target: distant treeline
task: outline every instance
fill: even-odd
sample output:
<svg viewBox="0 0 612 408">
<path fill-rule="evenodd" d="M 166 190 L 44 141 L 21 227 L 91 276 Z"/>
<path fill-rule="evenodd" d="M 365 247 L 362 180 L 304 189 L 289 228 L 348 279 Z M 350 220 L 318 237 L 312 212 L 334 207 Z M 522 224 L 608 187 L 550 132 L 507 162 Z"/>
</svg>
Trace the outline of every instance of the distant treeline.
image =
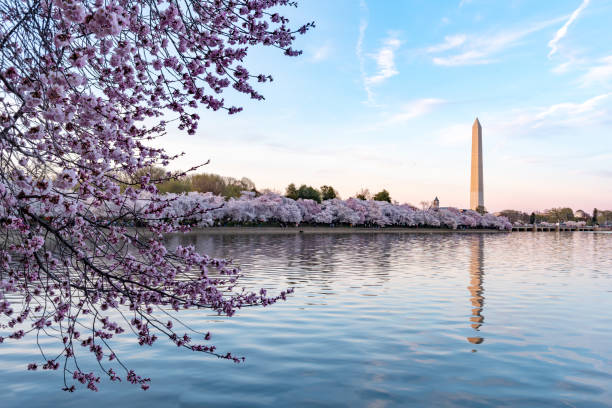
<svg viewBox="0 0 612 408">
<path fill-rule="evenodd" d="M 176 194 L 192 192 L 199 192 L 203 193 L 210 192 L 216 195 L 225 197 L 226 199 L 240 197 L 243 191 L 250 191 L 259 194 L 253 181 L 245 177 L 239 179 L 207 173 L 190 174 L 175 176 L 169 175 L 166 170 L 160 167 L 148 167 L 141 170 L 131 177 L 124 177 L 125 185 L 129 183 L 136 184 L 140 183 L 141 177 L 150 177 L 151 180 L 156 182 L 156 186 L 161 193 L 172 193 Z"/>
<path fill-rule="evenodd" d="M 588 225 L 599 224 L 612 223 L 612 211 L 593 209 L 591 214 L 579 209 L 575 213 L 571 208 L 565 207 L 546 209 L 541 212 L 533 212 L 530 214 L 524 212 L 513 210 L 505 210 L 496 214 L 505 217 L 512 223 L 518 222 L 534 224 L 533 223 L 547 222 L 552 223 L 572 221 L 585 221 Z"/>
<path fill-rule="evenodd" d="M 256 196 L 274 191 L 267 189 L 258 191 L 253 181 L 245 177 L 238 179 L 210 173 L 205 173 L 177 175 L 171 175 L 161 167 L 152 166 L 140 170 L 131 177 L 123 176 L 124 187 L 130 184 L 140 184 L 142 177 L 148 177 L 155 182 L 158 189 L 161 193 L 172 193 L 176 194 L 192 192 L 199 192 L 204 193 L 209 192 L 227 199 L 240 197 L 243 191 L 253 192 Z M 323 201 L 341 197 L 335 188 L 328 185 L 323 185 L 319 189 L 303 184 L 299 188 L 292 182 L 286 187 L 285 196 L 294 200 L 301 199 L 311 199 L 319 203 Z M 370 200 L 392 202 L 389 192 L 385 189 L 372 196 L 366 188 L 356 193 L 355 198 L 362 200 Z"/>
<path fill-rule="evenodd" d="M 323 201 L 337 198 L 341 198 L 336 190 L 332 186 L 326 185 L 321 186 L 319 189 L 304 184 L 297 188 L 295 184 L 293 182 L 287 186 L 285 193 L 285 197 L 295 200 L 302 199 L 310 199 L 320 203 Z M 357 193 L 354 197 L 360 200 L 366 200 L 383 201 L 391 203 L 391 198 L 389 192 L 385 189 L 372 196 L 366 188 Z"/>
<path fill-rule="evenodd" d="M 239 198 L 244 191 L 252 192 L 257 196 L 267 193 L 274 192 L 268 189 L 258 191 L 253 181 L 246 177 L 239 179 L 208 173 L 188 174 L 177 176 L 171 176 L 162 167 L 148 167 L 141 170 L 131 177 L 122 177 L 126 184 L 139 184 L 142 177 L 148 177 L 156 182 L 158 190 L 162 193 L 172 193 L 176 194 L 192 192 L 210 193 L 226 198 Z M 612 211 L 594 209 L 590 214 L 581 210 L 574 211 L 567 207 L 558 207 L 536 212 L 530 214 L 515 210 L 505 210 L 495 214 L 508 218 L 509 222 L 534 223 L 546 222 L 553 223 L 571 221 L 585 221 L 588 225 L 612 223 Z M 329 185 L 323 185 L 318 189 L 303 183 L 299 188 L 292 182 L 286 188 L 284 196 L 293 200 L 304 199 L 310 199 L 318 203 L 337 198 L 341 198 L 337 190 Z M 392 202 L 389 192 L 385 189 L 373 195 L 365 188 L 353 195 L 356 199 Z M 430 202 L 421 202 L 423 209 L 432 207 Z"/>
</svg>

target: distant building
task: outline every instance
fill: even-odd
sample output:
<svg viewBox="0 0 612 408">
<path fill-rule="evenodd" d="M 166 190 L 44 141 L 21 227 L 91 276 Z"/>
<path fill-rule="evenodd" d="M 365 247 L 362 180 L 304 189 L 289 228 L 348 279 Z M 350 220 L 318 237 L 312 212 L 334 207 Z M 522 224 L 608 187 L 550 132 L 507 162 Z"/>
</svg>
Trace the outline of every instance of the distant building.
<svg viewBox="0 0 612 408">
<path fill-rule="evenodd" d="M 574 217 L 579 219 L 583 219 L 590 218 L 590 215 L 582 210 L 578 210 L 574 213 Z"/>
<path fill-rule="evenodd" d="M 439 208 L 439 200 L 437 196 L 436 196 L 434 200 L 433 201 L 432 207 L 434 210 L 438 210 Z"/>
</svg>

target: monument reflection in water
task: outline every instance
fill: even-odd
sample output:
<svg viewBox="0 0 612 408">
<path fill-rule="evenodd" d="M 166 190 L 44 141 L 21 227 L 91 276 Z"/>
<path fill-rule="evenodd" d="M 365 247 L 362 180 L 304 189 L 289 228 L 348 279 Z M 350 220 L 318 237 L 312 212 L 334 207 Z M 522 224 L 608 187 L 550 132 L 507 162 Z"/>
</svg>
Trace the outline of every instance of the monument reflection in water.
<svg viewBox="0 0 612 408">
<path fill-rule="evenodd" d="M 472 313 L 470 320 L 472 322 L 471 327 L 477 332 L 474 334 L 479 334 L 480 328 L 484 321 L 483 311 L 485 298 L 483 285 L 484 271 L 484 237 L 480 234 L 473 238 L 470 244 L 470 261 L 469 265 L 470 281 L 469 291 L 471 295 Z M 467 337 L 467 339 L 470 343 L 477 344 L 481 344 L 484 340 L 482 336 Z"/>
</svg>

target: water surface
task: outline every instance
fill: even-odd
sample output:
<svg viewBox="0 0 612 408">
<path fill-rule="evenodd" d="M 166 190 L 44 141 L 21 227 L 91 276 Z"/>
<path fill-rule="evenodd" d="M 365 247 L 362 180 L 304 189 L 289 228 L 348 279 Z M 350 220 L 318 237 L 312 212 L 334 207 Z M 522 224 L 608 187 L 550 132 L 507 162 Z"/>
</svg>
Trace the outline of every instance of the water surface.
<svg viewBox="0 0 612 408">
<path fill-rule="evenodd" d="M 193 244 L 200 250 L 219 257 L 232 257 L 246 272 L 241 284 L 251 288 L 267 287 L 271 292 L 294 286 L 297 292 L 286 302 L 267 308 L 248 308 L 230 319 L 216 317 L 205 311 L 182 313 L 185 322 L 199 329 L 210 330 L 219 349 L 246 356 L 246 362 L 240 365 L 181 350 L 165 341 L 146 349 L 127 338 L 116 347 L 125 361 L 140 374 L 152 377 L 151 389 L 145 393 L 132 385 L 103 383 L 97 394 L 82 390 L 74 394 L 62 393 L 58 373 L 25 372 L 25 364 L 38 358 L 32 343 L 0 345 L 0 393 L 3 407 L 42 406 L 106 408 L 110 405 L 137 407 L 327 407 L 469 406 L 590 407 L 612 406 L 612 234 L 562 233 L 464 234 L 211 235 L 193 234 L 170 237 L 170 245 Z"/>
</svg>

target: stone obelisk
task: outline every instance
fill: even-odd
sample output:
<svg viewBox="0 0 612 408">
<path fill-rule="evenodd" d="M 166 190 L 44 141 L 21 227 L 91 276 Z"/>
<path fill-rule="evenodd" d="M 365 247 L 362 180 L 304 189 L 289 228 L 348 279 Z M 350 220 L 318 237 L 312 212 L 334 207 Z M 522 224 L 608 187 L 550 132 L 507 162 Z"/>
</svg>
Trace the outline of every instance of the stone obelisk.
<svg viewBox="0 0 612 408">
<path fill-rule="evenodd" d="M 472 143 L 471 166 L 470 204 L 470 209 L 475 210 L 479 209 L 484 209 L 483 178 L 483 168 L 482 145 L 482 129 L 478 118 L 475 119 L 472 129 Z"/>
</svg>

